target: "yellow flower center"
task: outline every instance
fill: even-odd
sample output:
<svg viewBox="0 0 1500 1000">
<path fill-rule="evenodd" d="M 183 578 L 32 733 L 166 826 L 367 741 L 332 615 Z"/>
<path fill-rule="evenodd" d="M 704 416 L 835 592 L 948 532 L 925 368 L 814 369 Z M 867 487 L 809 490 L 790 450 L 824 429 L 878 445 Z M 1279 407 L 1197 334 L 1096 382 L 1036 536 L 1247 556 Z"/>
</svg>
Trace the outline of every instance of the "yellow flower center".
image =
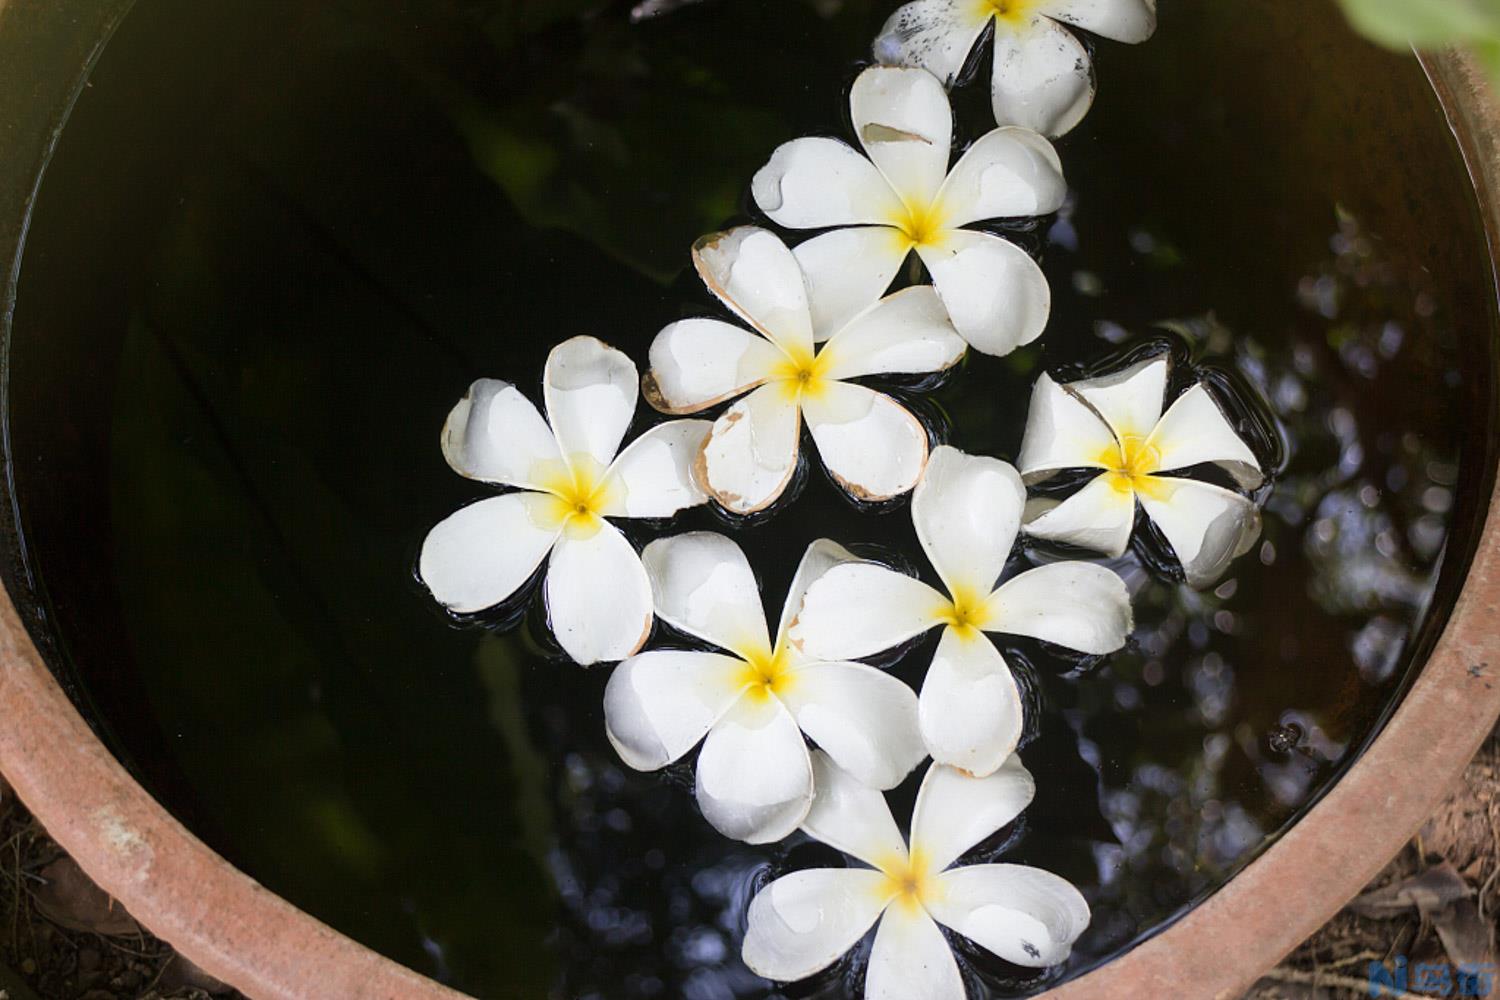
<svg viewBox="0 0 1500 1000">
<path fill-rule="evenodd" d="M 920 851 L 913 851 L 910 857 L 893 857 L 879 867 L 884 879 L 880 887 L 880 895 L 889 901 L 891 905 L 902 906 L 912 910 L 923 907 L 936 898 L 938 887 L 936 876 Z"/>
<path fill-rule="evenodd" d="M 751 698 L 761 701 L 768 700 L 771 696 L 784 695 L 789 690 L 794 680 L 794 672 L 786 648 L 782 647 L 773 652 L 759 653 L 746 657 L 743 667 L 737 679 L 737 686 L 743 687 Z"/>
<path fill-rule="evenodd" d="M 956 590 L 951 601 L 940 607 L 937 616 L 938 620 L 953 629 L 964 639 L 976 638 L 981 634 L 983 625 L 989 615 L 988 595 L 982 595 L 976 591 L 961 588 Z"/>
<path fill-rule="evenodd" d="M 892 222 L 906 250 L 924 247 L 934 247 L 941 243 L 947 228 L 944 211 L 939 203 L 923 206 L 905 206 L 904 212 Z"/>
<path fill-rule="evenodd" d="M 1019 25 L 1028 20 L 1036 4 L 1036 0 L 978 0 L 982 17 L 993 16 L 1012 25 Z"/>
<path fill-rule="evenodd" d="M 826 373 L 832 365 L 826 348 L 823 352 L 795 350 L 788 350 L 784 357 L 772 371 L 772 379 L 778 383 L 789 401 L 796 402 L 807 396 L 815 396 L 823 392 L 827 385 Z"/>
<path fill-rule="evenodd" d="M 548 528 L 565 530 L 572 538 L 589 538 L 601 528 L 605 512 L 616 506 L 622 487 L 616 482 L 606 478 L 606 469 L 590 455 L 579 454 L 570 457 L 567 463 L 549 462 L 532 471 L 531 480 L 550 495 L 551 502 L 546 509 L 545 516 Z"/>
<path fill-rule="evenodd" d="M 1107 469 L 1108 481 L 1115 490 L 1122 493 L 1143 492 L 1149 494 L 1156 489 L 1154 475 L 1161 467 L 1161 454 L 1159 449 L 1148 443 L 1146 438 L 1136 435 L 1125 435 L 1118 444 L 1107 447 L 1098 458 L 1098 462 Z"/>
</svg>

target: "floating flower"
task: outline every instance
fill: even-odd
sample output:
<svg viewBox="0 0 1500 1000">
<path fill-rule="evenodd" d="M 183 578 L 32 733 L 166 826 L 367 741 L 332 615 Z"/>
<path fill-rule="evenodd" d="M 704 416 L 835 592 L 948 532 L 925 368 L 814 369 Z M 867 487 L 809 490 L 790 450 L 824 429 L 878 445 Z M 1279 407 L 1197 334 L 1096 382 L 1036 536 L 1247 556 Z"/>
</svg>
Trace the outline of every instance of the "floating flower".
<svg viewBox="0 0 1500 1000">
<path fill-rule="evenodd" d="M 916 0 L 901 7 L 890 17 L 874 45 L 874 57 L 881 63 L 924 67 L 952 87 L 987 25 L 995 23 L 992 103 L 997 124 L 1022 126 L 1052 137 L 1064 135 L 1082 121 L 1092 105 L 1095 87 L 1091 57 L 1081 41 L 1058 22 L 1068 23 L 1117 42 L 1140 43 L 1152 36 L 1156 26 L 1155 0 Z"/>
<path fill-rule="evenodd" d="M 831 330 L 887 289 L 913 249 L 921 257 L 959 334 L 984 354 L 1003 355 L 1041 335 L 1052 305 L 1049 285 L 1037 264 L 1019 247 L 995 235 L 963 227 L 985 220 L 1049 214 L 1061 206 L 1067 191 L 1057 154 L 1048 141 L 1027 129 L 999 128 L 978 139 L 949 171 L 953 121 L 947 95 L 938 79 L 922 69 L 871 67 L 858 76 L 850 96 L 855 132 L 869 159 L 835 138 L 806 137 L 781 145 L 753 179 L 752 192 L 759 207 L 778 224 L 799 230 L 850 226 L 811 239 L 797 248 L 818 312 L 816 325 Z"/>
<path fill-rule="evenodd" d="M 948 593 L 875 562 L 857 562 L 834 567 L 809 588 L 791 638 L 809 656 L 830 659 L 856 659 L 878 654 L 940 625 L 944 629 L 920 695 L 920 729 L 933 759 L 981 776 L 995 772 L 1016 748 L 1023 732 L 1023 709 L 1017 685 L 1004 658 L 984 633 L 1029 636 L 1089 654 L 1105 654 L 1121 648 L 1133 626 L 1129 599 L 1123 580 L 1106 568 L 1085 562 L 1061 562 L 1032 569 L 995 588 L 1018 534 L 1026 493 L 1016 469 L 996 459 L 970 456 L 945 445 L 934 451 L 925 477 L 914 493 L 912 512 L 918 538 Z"/>
<path fill-rule="evenodd" d="M 442 435 L 443 454 L 452 468 L 466 478 L 518 489 L 465 507 L 436 525 L 423 541 L 418 574 L 436 599 L 455 613 L 473 613 L 499 605 L 515 594 L 550 554 L 545 590 L 550 625 L 563 649 L 580 664 L 623 659 L 644 645 L 653 619 L 650 582 L 634 548 L 607 518 L 662 518 L 707 501 L 691 476 L 691 464 L 711 426 L 705 421 L 674 421 L 652 428 L 615 457 L 636 408 L 639 386 L 635 367 L 625 355 L 591 337 L 575 337 L 552 349 L 542 379 L 548 422 L 531 402 L 508 382 L 477 380 L 448 416 Z"/>
<path fill-rule="evenodd" d="M 744 514 L 764 509 L 782 495 L 796 468 L 804 417 L 823 462 L 842 487 L 861 500 L 885 500 L 913 489 L 927 459 L 927 433 L 919 421 L 891 397 L 846 380 L 882 373 L 930 373 L 952 366 L 966 350 L 931 288 L 911 288 L 879 301 L 876 288 L 855 314 L 831 327 L 819 326 L 799 261 L 778 237 L 760 228 L 744 227 L 703 239 L 693 248 L 694 263 L 708 287 L 757 332 L 711 319 L 693 319 L 668 325 L 653 342 L 645 385 L 648 401 L 667 413 L 693 413 L 748 392 L 716 421 L 695 466 L 701 484 L 728 510 Z"/>
<path fill-rule="evenodd" d="M 1034 779 L 1014 756 L 991 775 L 979 779 L 934 762 L 926 773 L 914 808 L 908 849 L 882 794 L 861 785 L 816 753 L 817 799 L 802 828 L 810 835 L 867 864 L 871 868 L 809 869 L 783 876 L 760 891 L 751 902 L 742 955 L 747 966 L 759 975 L 782 982 L 802 980 L 832 965 L 879 921 L 865 979 L 865 1000 L 964 1000 L 967 989 L 941 924 L 1009 962 L 1026 967 L 1046 967 L 1064 962 L 1091 919 L 1087 903 L 1075 887 L 1056 875 L 1035 868 L 1008 864 L 954 865 L 962 855 L 1012 821 L 1026 808 L 1034 794 Z"/>
<path fill-rule="evenodd" d="M 1170 372 L 1170 357 L 1162 354 L 1110 375 L 1059 385 L 1044 373 L 1035 386 L 1018 465 L 1027 482 L 1038 483 L 1066 469 L 1099 469 L 1102 473 L 1060 504 L 1035 504 L 1025 530 L 1036 537 L 1079 545 L 1116 558 L 1125 552 L 1134 528 L 1137 501 L 1171 545 L 1191 587 L 1211 585 L 1259 534 L 1257 505 L 1242 495 L 1212 484 L 1166 475 L 1209 463 L 1222 467 L 1246 490 L 1258 488 L 1266 479 L 1256 458 L 1202 382 L 1196 383 L 1162 413 Z"/>
<path fill-rule="evenodd" d="M 815 661 L 787 642 L 788 625 L 810 584 L 831 568 L 855 558 L 839 546 L 823 539 L 809 546 L 794 577 L 774 643 L 770 639 L 755 578 L 741 548 L 723 535 L 699 532 L 655 541 L 643 553 L 662 620 L 725 651 L 652 650 L 623 661 L 609 680 L 605 696 L 606 733 L 624 761 L 638 770 L 655 770 L 675 762 L 703 740 L 697 764 L 696 793 L 703 814 L 721 834 L 752 843 L 774 842 L 793 832 L 807 814 L 814 793 L 813 771 L 804 733 L 861 781 L 880 790 L 896 786 L 926 756 L 917 726 L 916 695 L 900 680 L 864 664 Z"/>
</svg>

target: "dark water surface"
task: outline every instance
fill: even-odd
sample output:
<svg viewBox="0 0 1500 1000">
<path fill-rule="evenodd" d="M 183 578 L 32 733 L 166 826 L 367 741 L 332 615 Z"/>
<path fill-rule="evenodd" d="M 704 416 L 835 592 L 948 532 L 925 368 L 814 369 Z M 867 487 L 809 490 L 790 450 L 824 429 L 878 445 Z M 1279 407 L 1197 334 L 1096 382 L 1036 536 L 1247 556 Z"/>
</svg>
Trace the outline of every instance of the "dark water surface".
<svg viewBox="0 0 1500 1000">
<path fill-rule="evenodd" d="M 484 490 L 451 474 L 436 446 L 443 415 L 476 376 L 536 386 L 548 347 L 577 333 L 600 335 L 641 362 L 663 323 L 714 307 L 686 266 L 694 238 L 744 218 L 748 179 L 781 140 L 845 130 L 845 89 L 893 0 L 717 0 L 633 23 L 630 4 L 595 0 L 141 0 L 97 65 L 42 188 L 22 274 L 10 369 L 16 487 L 42 634 L 59 670 L 139 777 L 205 840 L 281 895 L 382 952 L 481 997 L 715 999 L 774 995 L 737 962 L 744 910 L 757 878 L 831 858 L 816 844 L 750 849 L 719 838 L 696 814 L 686 772 L 640 776 L 620 766 L 601 731 L 605 670 L 583 671 L 555 655 L 535 605 L 517 630 L 455 630 L 410 578 L 425 529 Z M 1214 591 L 1196 594 L 1125 558 L 1140 627 L 1130 648 L 1098 665 L 1018 646 L 1037 706 L 1024 756 L 1041 789 L 1004 855 L 1072 878 L 1096 914 L 1066 976 L 1108 957 L 1215 889 L 1311 803 L 1370 738 L 1435 635 L 1466 568 L 1490 456 L 1495 320 L 1488 258 L 1466 174 L 1418 65 L 1359 43 L 1322 2 L 1169 0 L 1150 44 L 1096 47 L 1102 94 L 1091 118 L 1059 146 L 1075 194 L 1067 209 L 1017 237 L 1041 256 L 1057 301 L 1045 339 L 1005 360 L 980 357 L 916 406 L 962 449 L 1015 457 L 1032 380 L 1041 369 L 1086 365 L 1169 330 L 1185 351 L 1263 393 L 1285 439 L 1263 540 Z M 796 503 L 763 525 L 730 528 L 703 510 L 676 525 L 727 530 L 753 551 L 774 619 L 801 551 L 815 537 L 880 544 L 922 566 L 904 503 L 879 515 L 855 511 L 814 467 Z M 1005 996 L 1042 986 L 966 949 L 973 981 Z M 963 142 L 988 126 L 984 79 L 959 100 Z M 859 958 L 790 996 L 846 996 Z M 926 645 L 896 669 L 915 683 Z M 904 820 L 915 780 L 893 797 Z"/>
</svg>

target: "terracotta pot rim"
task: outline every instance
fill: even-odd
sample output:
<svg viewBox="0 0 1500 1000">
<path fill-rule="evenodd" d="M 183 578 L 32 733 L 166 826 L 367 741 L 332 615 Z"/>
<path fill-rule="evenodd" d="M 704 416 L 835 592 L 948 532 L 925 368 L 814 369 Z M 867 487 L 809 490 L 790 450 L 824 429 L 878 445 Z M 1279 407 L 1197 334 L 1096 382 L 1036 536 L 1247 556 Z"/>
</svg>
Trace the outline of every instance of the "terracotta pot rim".
<svg viewBox="0 0 1500 1000">
<path fill-rule="evenodd" d="M 1169 927 L 1119 958 L 1044 995 L 1059 1000 L 1170 996 L 1237 997 L 1260 975 L 1336 912 L 1377 873 L 1425 820 L 1500 717 L 1500 687 L 1487 665 L 1500 675 L 1500 630 L 1492 625 L 1500 608 L 1500 495 L 1495 493 L 1459 600 L 1430 657 L 1393 716 L 1368 749 L 1317 805 L 1240 874 Z M 257 998 L 458 998 L 458 994 L 356 943 L 258 885 L 194 837 L 129 776 L 89 728 L 48 668 L 7 592 L 0 592 L 0 711 L 25 725 L 0 725 L 0 771 L 53 837 L 95 881 L 157 935 L 216 977 Z M 1493 249 L 1500 242 L 1500 112 L 1474 62 L 1462 54 L 1447 53 L 1424 62 L 1468 159 Z M 11 219 L 0 219 L 0 249 L 19 258 L 29 197 L 14 232 Z M 1387 776 L 1400 770 L 1444 777 L 1443 781 L 1391 783 Z M 14 271 L 7 278 L 6 302 L 14 300 Z M 0 317 L 0 331 L 9 341 L 9 312 Z M 9 13 L 26 6 L 28 0 L 9 0 Z M 8 0 L 0 0 L 2 26 Z"/>
</svg>

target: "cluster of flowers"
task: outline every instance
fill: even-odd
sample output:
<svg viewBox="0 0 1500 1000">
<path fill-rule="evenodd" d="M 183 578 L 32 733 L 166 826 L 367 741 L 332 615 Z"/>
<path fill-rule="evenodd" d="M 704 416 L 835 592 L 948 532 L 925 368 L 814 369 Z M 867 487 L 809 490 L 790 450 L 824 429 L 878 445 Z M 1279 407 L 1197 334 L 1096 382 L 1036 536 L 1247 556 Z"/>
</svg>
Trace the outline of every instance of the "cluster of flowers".
<svg viewBox="0 0 1500 1000">
<path fill-rule="evenodd" d="M 1256 505 L 1238 492 L 1170 473 L 1216 462 L 1248 490 L 1263 481 L 1257 461 L 1206 388 L 1196 384 L 1166 408 L 1170 361 L 1158 355 L 1112 375 L 1059 385 L 1045 375 L 1036 383 L 1018 466 L 929 443 L 927 429 L 895 399 L 857 381 L 870 376 L 942 372 L 972 349 L 1001 356 L 1041 335 L 1051 310 L 1048 283 L 1028 253 L 974 223 L 1055 212 L 1067 189 L 1050 141 L 1082 119 L 1094 92 L 1086 50 L 1057 20 L 1125 41 L 1142 41 L 1154 28 L 1153 0 L 915 0 L 892 15 L 849 99 L 859 150 L 833 138 L 802 138 L 780 146 L 752 182 L 754 202 L 779 228 L 825 230 L 791 249 L 771 230 L 747 226 L 699 240 L 692 257 L 703 282 L 744 325 L 705 317 L 671 324 L 655 338 L 644 380 L 626 355 L 588 336 L 553 349 L 543 377 L 545 415 L 510 383 L 481 379 L 450 414 L 441 439 L 446 460 L 461 475 L 510 490 L 459 510 L 429 532 L 418 573 L 439 602 L 461 614 L 508 602 L 545 561 L 548 620 L 561 647 L 581 665 L 620 660 L 604 695 L 608 739 L 631 768 L 661 770 L 697 748 L 696 796 L 705 819 L 726 836 L 762 845 L 801 830 L 869 867 L 794 872 L 768 885 L 752 902 L 742 956 L 751 969 L 774 980 L 799 980 L 830 966 L 879 921 L 865 986 L 867 998 L 962 1000 L 966 989 L 940 923 L 1013 963 L 1040 968 L 1063 961 L 1090 919 L 1082 894 L 1055 874 L 1008 864 L 953 865 L 1020 814 L 1034 795 L 1034 781 L 1016 755 L 1025 722 L 1021 695 L 1007 662 L 985 633 L 1026 636 L 1095 656 L 1121 649 L 1133 628 L 1129 594 L 1120 576 L 1095 562 L 1053 561 L 1000 582 L 1021 532 L 1119 557 L 1131 541 L 1138 503 L 1172 547 L 1191 585 L 1213 581 L 1256 533 Z M 639 554 L 610 519 L 662 519 L 711 500 L 735 515 L 767 510 L 784 494 L 798 464 L 803 421 L 831 478 L 858 500 L 884 500 L 912 492 L 911 518 L 941 590 L 823 539 L 811 544 L 798 568 L 773 637 L 746 554 L 725 535 L 700 531 L 655 540 Z M 953 124 L 947 90 L 988 23 L 995 22 L 994 107 L 999 124 L 950 165 Z M 863 662 L 938 627 L 943 630 L 920 691 Z M 930 756 L 906 842 L 883 797 Z M 685 416 L 728 404 L 716 419 L 661 422 L 620 450 L 642 391 L 655 410 Z M 1027 485 L 1080 468 L 1098 473 L 1068 497 L 1027 499 Z M 643 650 L 655 617 L 712 648 Z M 912 251 L 933 281 L 886 295 Z"/>
</svg>

